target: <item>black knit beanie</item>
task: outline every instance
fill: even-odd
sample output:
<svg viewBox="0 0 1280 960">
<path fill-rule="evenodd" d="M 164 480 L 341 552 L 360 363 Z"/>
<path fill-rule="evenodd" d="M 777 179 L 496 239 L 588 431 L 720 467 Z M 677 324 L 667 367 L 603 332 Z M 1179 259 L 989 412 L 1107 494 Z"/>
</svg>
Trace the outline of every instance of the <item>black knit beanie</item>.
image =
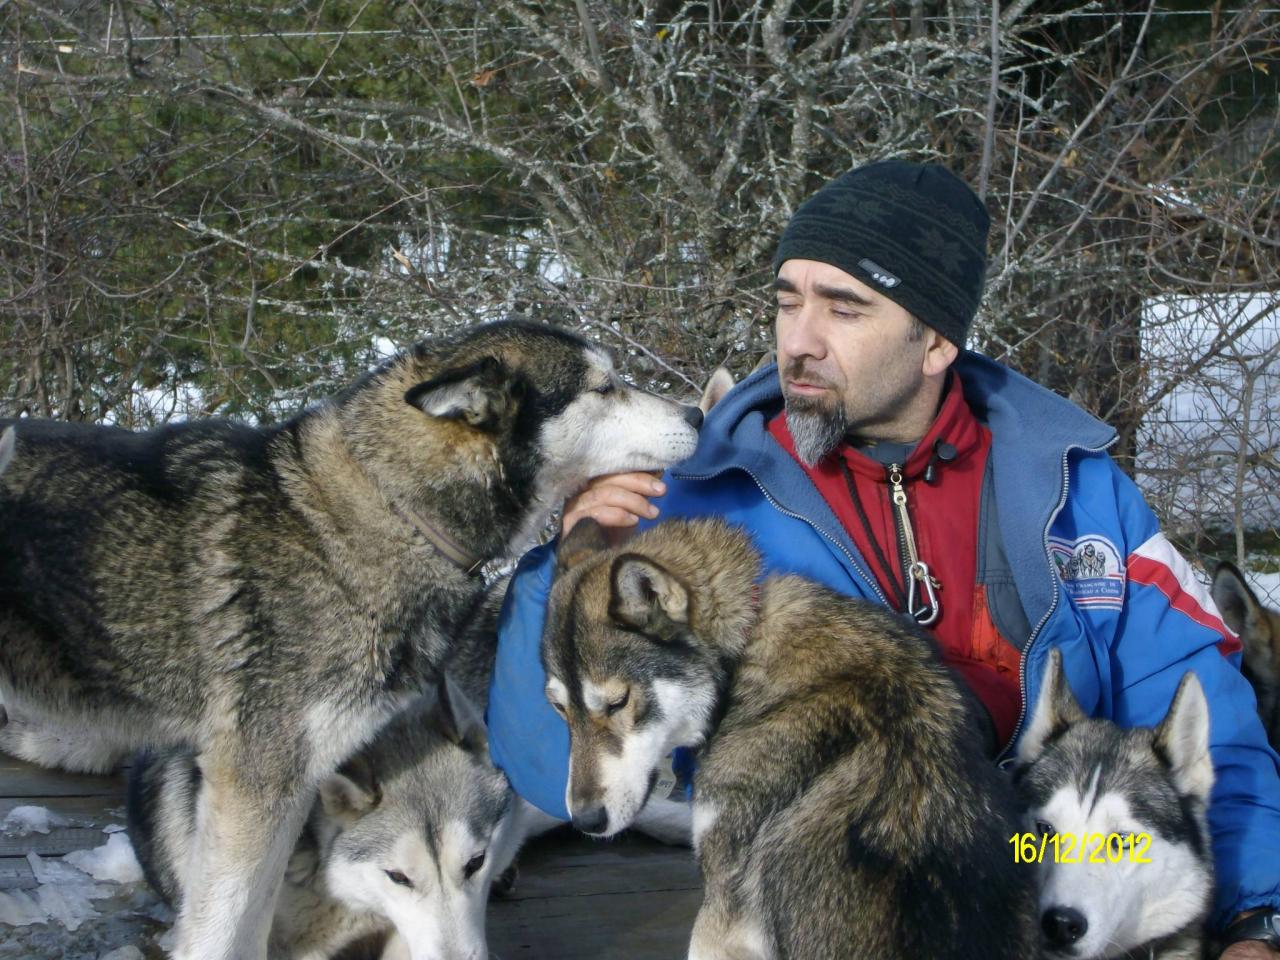
<svg viewBox="0 0 1280 960">
<path fill-rule="evenodd" d="M 968 185 L 941 165 L 889 160 L 858 167 L 829 182 L 797 209 L 782 234 L 773 262 L 775 276 L 784 260 L 805 259 L 828 263 L 863 281 L 962 348 L 981 297 L 984 283 L 989 216 L 980 199 Z"/>
</svg>

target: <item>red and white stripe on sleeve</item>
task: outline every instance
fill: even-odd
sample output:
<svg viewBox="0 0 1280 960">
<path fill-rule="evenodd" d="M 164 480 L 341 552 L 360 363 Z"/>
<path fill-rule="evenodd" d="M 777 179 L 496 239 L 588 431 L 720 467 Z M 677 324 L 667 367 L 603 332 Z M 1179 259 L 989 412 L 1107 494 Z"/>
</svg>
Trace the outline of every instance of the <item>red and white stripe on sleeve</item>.
<svg viewBox="0 0 1280 960">
<path fill-rule="evenodd" d="M 1195 575 L 1193 569 L 1162 533 L 1158 532 L 1132 552 L 1127 559 L 1128 577 L 1132 582 L 1153 586 L 1163 594 L 1172 608 L 1181 612 L 1197 623 L 1220 634 L 1223 638 L 1217 645 L 1220 652 L 1225 656 L 1241 650 L 1241 643 L 1234 633 L 1225 625 L 1208 589 Z"/>
</svg>

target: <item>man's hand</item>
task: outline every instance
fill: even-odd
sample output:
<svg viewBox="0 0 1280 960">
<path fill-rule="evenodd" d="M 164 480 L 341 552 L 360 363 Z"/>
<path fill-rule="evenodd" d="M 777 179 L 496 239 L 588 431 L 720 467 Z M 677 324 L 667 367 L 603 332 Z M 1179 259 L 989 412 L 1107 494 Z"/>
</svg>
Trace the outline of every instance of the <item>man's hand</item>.
<svg viewBox="0 0 1280 960">
<path fill-rule="evenodd" d="M 1257 941 L 1242 941 L 1229 945 L 1220 955 L 1220 960 L 1275 960 L 1279 954 L 1264 943 Z"/>
<path fill-rule="evenodd" d="M 641 472 L 606 475 L 592 479 L 581 491 L 565 503 L 561 534 L 566 535 L 577 522 L 585 517 L 592 517 L 603 526 L 621 534 L 638 524 L 640 518 L 654 519 L 660 511 L 647 498 L 660 496 L 666 492 L 666 485 L 652 474 Z"/>
</svg>

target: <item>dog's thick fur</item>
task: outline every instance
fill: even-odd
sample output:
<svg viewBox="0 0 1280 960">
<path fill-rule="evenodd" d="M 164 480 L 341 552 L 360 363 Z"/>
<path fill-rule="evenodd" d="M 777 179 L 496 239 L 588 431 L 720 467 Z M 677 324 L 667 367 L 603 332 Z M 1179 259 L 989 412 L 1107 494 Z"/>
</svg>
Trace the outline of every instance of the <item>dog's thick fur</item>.
<svg viewBox="0 0 1280 960">
<path fill-rule="evenodd" d="M 0 698 L 21 717 L 60 729 L 87 727 L 117 750 L 184 744 L 195 748 L 202 775 L 191 873 L 202 880 L 182 902 L 175 955 L 183 960 L 243 960 L 264 955 L 275 892 L 318 785 L 416 693 L 434 682 L 452 636 L 479 600 L 483 582 L 446 554 L 449 542 L 483 561 L 525 544 L 563 497 L 602 472 L 661 468 L 693 452 L 697 414 L 626 387 L 603 352 L 571 334 L 531 324 L 501 322 L 421 345 L 389 361 L 336 396 L 271 429 L 200 420 L 139 434 L 108 427 L 17 420 L 13 459 L 0 480 Z"/>
<path fill-rule="evenodd" d="M 756 960 L 851 957 L 902 958 L 1024 958 L 1034 955 L 1035 944 L 1033 876 L 1013 863 L 1008 841 L 1018 825 L 1011 787 L 983 755 L 977 726 L 956 683 L 926 637 L 900 617 L 795 576 L 770 576 L 757 585 L 762 562 L 746 534 L 714 519 L 660 523 L 621 547 L 607 549 L 599 526 L 581 521 L 561 544 L 542 647 L 549 699 L 570 724 L 571 758 L 567 802 L 579 826 L 606 836 L 627 826 L 647 799 L 658 760 L 675 745 L 702 745 L 694 802 L 694 835 L 706 890 L 689 951 L 690 960 Z"/>
<path fill-rule="evenodd" d="M 326 960 L 360 952 L 353 944 L 381 942 L 376 952 L 419 960 L 482 960 L 486 956 L 485 909 L 490 884 L 514 877 L 513 858 L 525 837 L 556 823 L 514 795 L 504 777 L 490 762 L 482 716 L 496 653 L 496 623 L 509 579 L 492 584 L 477 612 L 453 644 L 440 685 L 397 713 L 371 741 L 323 782 L 290 859 L 272 921 L 268 954 L 271 960 Z M 150 884 L 172 906 L 180 905 L 184 890 L 203 881 L 189 874 L 201 775 L 193 753 L 185 747 L 138 754 L 130 770 L 128 801 L 129 836 Z"/>
<path fill-rule="evenodd" d="M 1018 744 L 1015 784 L 1026 813 L 1025 829 L 1050 837 L 1057 835 L 1062 856 L 1046 855 L 1040 864 L 1040 914 L 1046 957 L 1098 960 L 1138 957 L 1160 960 L 1200 960 L 1205 954 L 1204 923 L 1211 906 L 1214 884 L 1211 847 L 1206 817 L 1214 774 L 1209 748 L 1209 713 L 1202 689 L 1193 672 L 1183 678 L 1164 721 L 1153 728 L 1121 729 L 1108 720 L 1088 718 L 1077 704 L 1062 669 L 1060 652 L 1053 650 L 1047 664 L 1042 691 L 1030 724 Z M 1077 862 L 1082 837 L 1147 834 L 1151 839 L 1144 857 L 1132 843 L 1114 862 Z"/>
<path fill-rule="evenodd" d="M 1227 626 L 1240 637 L 1243 646 L 1242 671 L 1253 687 L 1257 700 L 1258 712 L 1272 747 L 1280 751 L 1280 611 L 1264 606 L 1234 565 L 1224 562 L 1216 568 L 1211 593 Z"/>
</svg>

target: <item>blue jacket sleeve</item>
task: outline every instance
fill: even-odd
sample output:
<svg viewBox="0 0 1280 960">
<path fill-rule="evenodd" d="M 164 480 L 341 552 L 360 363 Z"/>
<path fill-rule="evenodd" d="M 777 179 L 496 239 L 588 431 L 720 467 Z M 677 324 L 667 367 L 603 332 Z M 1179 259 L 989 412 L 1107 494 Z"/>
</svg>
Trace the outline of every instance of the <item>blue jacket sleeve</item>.
<svg viewBox="0 0 1280 960">
<path fill-rule="evenodd" d="M 1210 712 L 1210 749 L 1216 774 L 1208 815 L 1215 866 L 1217 890 L 1209 925 L 1221 930 L 1237 913 L 1264 906 L 1280 907 L 1280 760 L 1267 743 L 1251 686 L 1238 669 L 1239 645 L 1225 629 L 1205 588 L 1163 534 L 1137 490 L 1124 478 L 1119 480 L 1128 550 L 1129 583 L 1125 607 L 1111 644 L 1114 677 L 1113 718 L 1123 726 L 1152 726 L 1164 718 L 1183 673 L 1193 669 L 1202 685 Z"/>
<path fill-rule="evenodd" d="M 565 802 L 569 757 L 568 727 L 547 701 L 544 693 L 545 675 L 539 654 L 547 599 L 555 567 L 555 541 L 531 550 L 520 561 L 510 583 L 499 618 L 497 659 L 488 699 L 487 720 L 490 756 L 497 767 L 503 770 L 517 793 L 549 815 L 566 820 L 570 819 Z"/>
</svg>

